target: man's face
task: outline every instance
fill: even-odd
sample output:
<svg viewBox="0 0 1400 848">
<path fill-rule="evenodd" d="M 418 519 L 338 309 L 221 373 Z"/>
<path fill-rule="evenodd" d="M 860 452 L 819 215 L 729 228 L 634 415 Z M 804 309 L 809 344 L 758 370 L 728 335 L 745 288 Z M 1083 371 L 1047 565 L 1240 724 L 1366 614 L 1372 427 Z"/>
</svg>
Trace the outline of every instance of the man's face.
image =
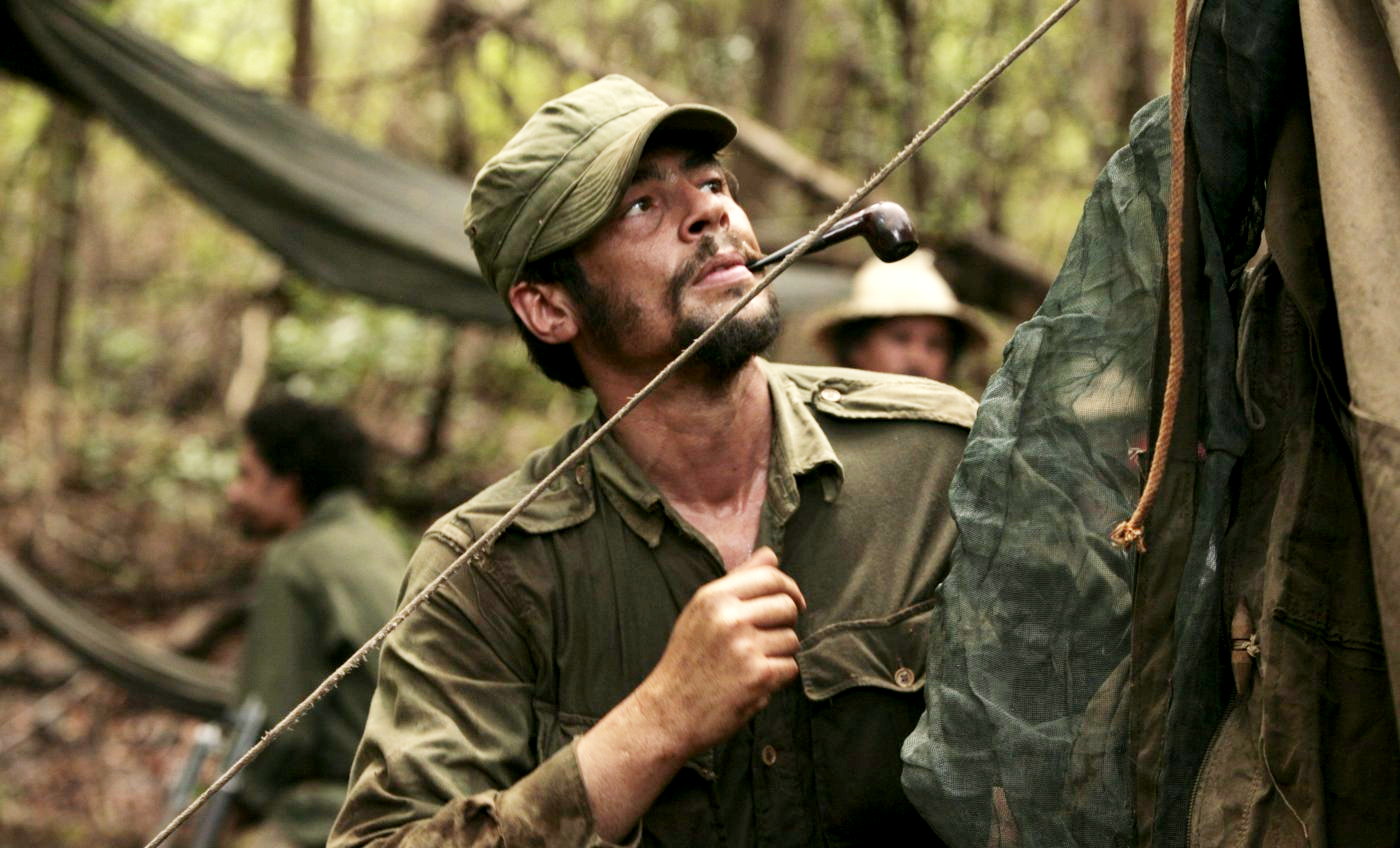
<svg viewBox="0 0 1400 848">
<path fill-rule="evenodd" d="M 240 450 L 237 477 L 227 485 L 225 493 L 230 513 L 244 534 L 254 538 L 266 538 L 278 535 L 294 527 L 300 515 L 299 489 L 295 477 L 275 474 L 253 447 L 252 442 L 245 442 Z"/>
<path fill-rule="evenodd" d="M 886 319 L 875 324 L 849 352 L 849 366 L 867 370 L 924 377 L 937 380 L 946 380 L 953 360 L 953 330 L 946 319 L 933 316 L 905 316 Z"/>
<path fill-rule="evenodd" d="M 579 304 L 583 325 L 580 340 L 596 356 L 620 367 L 650 374 L 696 338 L 758 281 L 745 264 L 761 255 L 748 218 L 731 194 L 727 173 L 714 157 L 665 148 L 647 152 L 613 214 L 595 234 L 574 249 L 576 258 L 590 284 L 588 302 Z M 778 331 L 776 304 L 770 292 L 757 297 L 696 355 L 715 377 L 728 376 L 772 342 Z"/>
</svg>

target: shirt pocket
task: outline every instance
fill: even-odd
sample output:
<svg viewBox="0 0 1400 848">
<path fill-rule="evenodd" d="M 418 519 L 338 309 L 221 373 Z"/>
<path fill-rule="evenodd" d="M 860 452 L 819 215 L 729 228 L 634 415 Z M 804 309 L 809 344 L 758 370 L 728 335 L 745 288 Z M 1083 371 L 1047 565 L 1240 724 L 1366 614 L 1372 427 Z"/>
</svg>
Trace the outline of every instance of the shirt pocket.
<svg viewBox="0 0 1400 848">
<path fill-rule="evenodd" d="M 941 845 L 905 797 L 900 782 L 900 747 L 923 711 L 922 687 L 930 629 L 938 602 L 932 598 L 884 618 L 839 623 L 825 627 L 804 639 L 797 655 L 802 689 L 810 706 L 811 748 L 817 801 L 828 846 L 913 843 Z"/>
<path fill-rule="evenodd" d="M 714 752 L 706 750 L 693 757 L 667 785 L 642 818 L 642 845 L 648 848 L 655 846 L 718 846 L 724 844 L 717 816 L 718 799 L 715 794 L 716 760 Z M 595 717 L 562 711 L 554 704 L 536 700 L 533 705 L 536 721 L 536 755 L 540 763 L 585 733 L 600 720 Z"/>
<path fill-rule="evenodd" d="M 574 739 L 581 736 L 597 723 L 598 718 L 561 711 L 556 705 L 536 700 L 533 704 L 536 722 L 535 747 L 536 761 L 541 763 L 568 745 Z"/>
</svg>

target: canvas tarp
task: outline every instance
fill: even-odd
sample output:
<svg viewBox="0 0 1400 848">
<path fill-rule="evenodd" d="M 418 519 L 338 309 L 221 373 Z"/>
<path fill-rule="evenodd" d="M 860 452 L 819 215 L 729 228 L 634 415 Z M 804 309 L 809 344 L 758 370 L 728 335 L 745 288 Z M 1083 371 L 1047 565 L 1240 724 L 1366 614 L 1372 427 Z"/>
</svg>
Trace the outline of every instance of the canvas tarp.
<svg viewBox="0 0 1400 848">
<path fill-rule="evenodd" d="M 1400 4 L 1392 0 L 1300 0 L 1300 11 L 1328 248 L 1352 398 L 1371 546 L 1394 702 L 1400 710 L 1400 368 L 1400 191 Z"/>
<path fill-rule="evenodd" d="M 232 701 L 233 687 L 231 676 L 221 668 L 145 643 L 82 609 L 55 596 L 41 583 L 22 569 L 6 551 L 0 550 L 0 594 L 20 606 L 36 624 L 80 657 L 102 669 L 140 696 L 170 708 L 211 719 L 223 717 Z"/>
<path fill-rule="evenodd" d="M 468 187 L 461 181 L 370 150 L 324 127 L 309 114 L 257 91 L 246 89 L 131 30 L 111 26 L 66 0 L 5 0 L 14 28 L 7 27 L 6 46 L 4 65 L 58 89 L 105 118 L 202 201 L 263 242 L 300 273 L 319 283 L 455 318 L 501 322 L 506 317 L 497 296 L 479 282 L 474 257 L 460 225 Z"/>
<path fill-rule="evenodd" d="M 474 255 L 461 225 L 469 186 L 461 180 L 366 147 L 325 127 L 313 115 L 283 100 L 241 86 L 209 68 L 191 62 L 163 44 L 130 29 L 110 25 L 68 0 L 0 0 L 0 68 L 48 87 L 106 119 L 199 199 L 251 234 L 312 282 L 458 320 L 503 324 L 509 317 L 496 293 L 481 281 Z M 801 312 L 839 298 L 849 284 L 846 272 L 808 263 L 793 267 L 773 285 L 786 310 Z"/>
</svg>

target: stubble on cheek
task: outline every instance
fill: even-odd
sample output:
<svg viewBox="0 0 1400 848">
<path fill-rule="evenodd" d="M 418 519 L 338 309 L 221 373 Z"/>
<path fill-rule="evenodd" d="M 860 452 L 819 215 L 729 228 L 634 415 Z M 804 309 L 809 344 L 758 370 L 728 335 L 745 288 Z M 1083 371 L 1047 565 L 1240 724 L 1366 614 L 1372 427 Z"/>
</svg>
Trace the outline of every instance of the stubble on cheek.
<svg viewBox="0 0 1400 848">
<path fill-rule="evenodd" d="M 679 315 L 682 301 L 687 286 L 699 272 L 702 266 L 719 251 L 718 241 L 708 234 L 700 242 L 694 254 L 678 268 L 668 281 L 667 286 L 668 302 L 672 316 Z"/>
<path fill-rule="evenodd" d="M 618 351 L 625 349 L 628 339 L 634 336 L 641 322 L 642 311 L 638 304 L 627 298 L 595 290 L 589 303 L 584 307 L 586 325 L 594 329 L 594 334 L 600 345 L 607 349 Z"/>
</svg>

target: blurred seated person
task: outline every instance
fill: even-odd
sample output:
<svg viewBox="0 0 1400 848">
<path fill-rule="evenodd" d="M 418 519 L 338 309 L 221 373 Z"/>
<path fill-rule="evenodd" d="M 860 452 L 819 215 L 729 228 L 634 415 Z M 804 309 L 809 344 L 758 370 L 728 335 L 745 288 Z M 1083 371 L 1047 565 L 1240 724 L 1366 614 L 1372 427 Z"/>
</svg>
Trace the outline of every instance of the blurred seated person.
<svg viewBox="0 0 1400 848">
<path fill-rule="evenodd" d="M 237 691 L 238 702 L 259 698 L 269 727 L 284 716 L 378 630 L 393 615 L 406 558 L 400 544 L 372 513 L 362 494 L 370 472 L 370 443 L 352 418 L 341 409 L 284 396 L 259 405 L 246 417 L 237 475 L 225 492 L 231 515 L 246 535 L 268 541 L 257 577 Z M 235 818 L 242 826 L 234 842 L 240 848 L 289 848 L 324 844 L 344 795 L 353 756 L 363 729 L 378 672 L 375 653 L 242 772 Z"/>
<path fill-rule="evenodd" d="M 817 345 L 831 355 L 838 365 L 866 370 L 922 377 L 947 382 L 956 362 L 964 353 L 983 347 L 987 340 L 977 318 L 958 299 L 934 265 L 934 254 L 923 248 L 894 264 L 871 259 L 856 272 L 850 298 L 815 317 L 812 331 Z"/>
</svg>

